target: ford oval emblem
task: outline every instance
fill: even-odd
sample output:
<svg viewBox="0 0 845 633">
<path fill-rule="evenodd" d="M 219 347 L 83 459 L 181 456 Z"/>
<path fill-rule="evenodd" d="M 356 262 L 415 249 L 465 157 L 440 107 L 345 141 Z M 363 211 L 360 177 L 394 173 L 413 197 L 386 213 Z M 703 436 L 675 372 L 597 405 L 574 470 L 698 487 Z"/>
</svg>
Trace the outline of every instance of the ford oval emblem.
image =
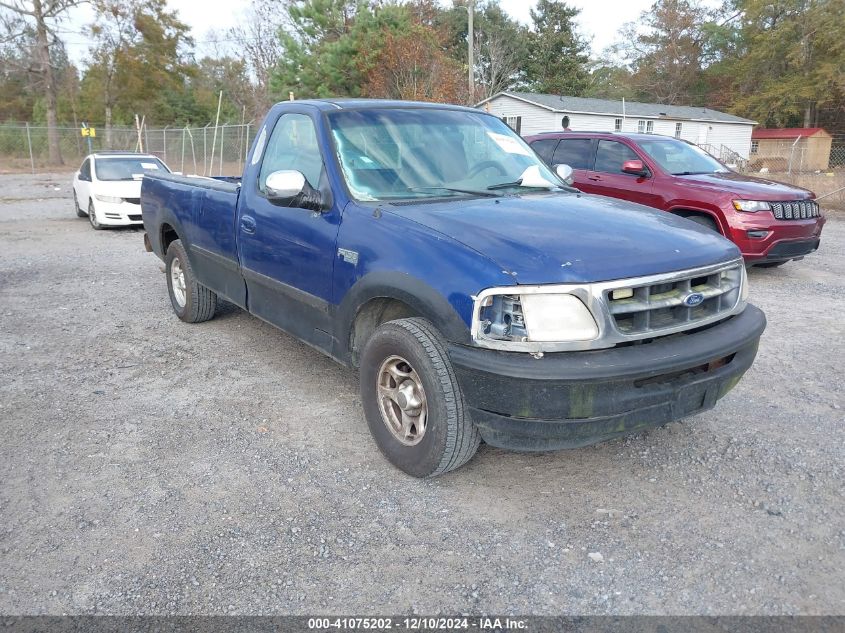
<svg viewBox="0 0 845 633">
<path fill-rule="evenodd" d="M 683 302 L 684 306 L 693 307 L 700 305 L 704 300 L 704 295 L 700 293 L 691 293 L 684 298 Z"/>
</svg>

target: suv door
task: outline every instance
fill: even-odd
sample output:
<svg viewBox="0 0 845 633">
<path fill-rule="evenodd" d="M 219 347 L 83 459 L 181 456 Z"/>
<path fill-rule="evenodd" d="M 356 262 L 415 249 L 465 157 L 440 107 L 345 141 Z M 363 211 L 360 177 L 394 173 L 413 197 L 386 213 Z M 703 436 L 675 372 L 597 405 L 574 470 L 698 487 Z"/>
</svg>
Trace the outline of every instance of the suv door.
<svg viewBox="0 0 845 633">
<path fill-rule="evenodd" d="M 652 193 L 653 187 L 653 174 L 649 173 L 644 176 L 622 172 L 622 166 L 626 161 L 637 160 L 647 164 L 641 156 L 625 143 L 616 140 L 598 139 L 593 167 L 585 175 L 582 187 L 579 182 L 579 188 L 587 192 L 618 198 L 650 206 L 659 206 L 659 198 Z"/>
<path fill-rule="evenodd" d="M 594 152 L 594 140 L 589 138 L 562 138 L 553 153 L 550 166 L 561 164 L 569 165 L 573 170 L 574 185 L 578 188 L 583 190 L 582 186 L 585 182 L 585 177 L 592 165 Z"/>
<path fill-rule="evenodd" d="M 315 337 L 327 336 L 329 301 L 331 297 L 333 265 L 336 253 L 336 241 L 340 219 L 340 210 L 335 206 L 321 213 L 310 209 L 282 206 L 270 202 L 265 194 L 267 177 L 278 170 L 296 170 L 302 173 L 312 187 L 319 188 L 326 175 L 314 120 L 308 114 L 288 112 L 278 118 L 266 144 L 257 177 L 242 183 L 242 195 L 246 195 L 238 221 L 238 247 L 242 273 L 247 284 L 249 311 L 309 342 L 314 342 Z"/>
</svg>

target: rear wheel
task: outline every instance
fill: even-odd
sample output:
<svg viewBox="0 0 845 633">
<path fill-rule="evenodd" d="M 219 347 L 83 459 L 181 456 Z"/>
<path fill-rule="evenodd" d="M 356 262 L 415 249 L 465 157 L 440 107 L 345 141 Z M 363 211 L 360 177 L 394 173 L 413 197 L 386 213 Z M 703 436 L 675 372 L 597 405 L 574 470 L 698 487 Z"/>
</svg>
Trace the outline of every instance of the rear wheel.
<svg viewBox="0 0 845 633">
<path fill-rule="evenodd" d="M 369 428 L 379 448 L 391 463 L 408 474 L 418 477 L 435 476 L 460 467 L 474 455 L 480 443 L 480 436 L 470 417 L 448 355 L 440 336 L 428 320 L 417 318 L 408 318 L 388 322 L 380 326 L 366 343 L 361 357 L 360 374 L 362 402 Z"/>
<path fill-rule="evenodd" d="M 209 320 L 214 317 L 217 305 L 217 294 L 197 282 L 181 240 L 175 240 L 168 247 L 165 259 L 165 269 L 169 294 L 173 310 L 181 320 L 190 323 L 197 323 Z"/>
<path fill-rule="evenodd" d="M 96 215 L 94 206 L 93 201 L 89 201 L 88 210 L 87 214 L 91 225 L 94 230 L 103 230 L 103 225 L 99 221 Z"/>
<path fill-rule="evenodd" d="M 77 216 L 81 218 L 87 215 L 85 211 L 80 208 L 76 192 L 74 189 L 73 193 L 73 197 L 74 207 Z"/>
</svg>

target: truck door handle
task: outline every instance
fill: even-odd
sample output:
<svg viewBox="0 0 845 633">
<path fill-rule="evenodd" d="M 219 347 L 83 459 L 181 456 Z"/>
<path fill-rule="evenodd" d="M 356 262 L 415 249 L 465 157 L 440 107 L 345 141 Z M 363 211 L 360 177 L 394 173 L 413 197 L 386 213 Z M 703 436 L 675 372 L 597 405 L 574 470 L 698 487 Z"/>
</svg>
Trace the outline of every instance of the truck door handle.
<svg viewBox="0 0 845 633">
<path fill-rule="evenodd" d="M 256 223 L 253 217 L 247 216 L 243 216 L 240 221 L 241 230 L 245 233 L 250 234 L 254 234 L 256 231 Z"/>
</svg>

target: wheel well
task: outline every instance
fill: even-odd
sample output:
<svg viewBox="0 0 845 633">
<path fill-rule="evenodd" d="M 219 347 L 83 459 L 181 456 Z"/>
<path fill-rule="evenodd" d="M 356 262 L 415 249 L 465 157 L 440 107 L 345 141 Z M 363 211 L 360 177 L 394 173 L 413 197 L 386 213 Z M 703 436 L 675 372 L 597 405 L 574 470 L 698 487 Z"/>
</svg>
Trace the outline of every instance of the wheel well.
<svg viewBox="0 0 845 633">
<path fill-rule="evenodd" d="M 169 246 L 174 240 L 180 239 L 174 228 L 170 226 L 171 225 L 164 223 L 161 228 L 161 239 L 160 241 L 162 250 L 162 254 L 166 254 Z"/>
<path fill-rule="evenodd" d="M 676 215 L 686 218 L 692 217 L 694 216 L 707 218 L 711 220 L 715 223 L 719 233 L 723 234 L 724 232 L 720 221 L 718 217 L 711 213 L 697 210 L 681 209 L 675 209 L 670 212 Z"/>
<path fill-rule="evenodd" d="M 371 299 L 361 306 L 358 310 L 350 332 L 349 349 L 353 365 L 357 367 L 360 355 L 367 341 L 376 329 L 385 322 L 398 319 L 420 316 L 411 306 L 399 300 L 386 297 L 380 297 Z"/>
</svg>

